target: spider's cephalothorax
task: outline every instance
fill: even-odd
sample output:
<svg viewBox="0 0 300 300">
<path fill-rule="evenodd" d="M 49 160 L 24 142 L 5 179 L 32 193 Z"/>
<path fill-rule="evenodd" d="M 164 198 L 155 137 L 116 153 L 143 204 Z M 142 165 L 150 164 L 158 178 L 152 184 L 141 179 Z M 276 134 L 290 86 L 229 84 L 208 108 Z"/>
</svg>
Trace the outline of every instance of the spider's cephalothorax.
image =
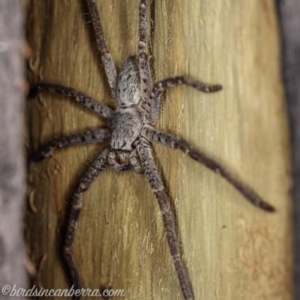
<svg viewBox="0 0 300 300">
<path fill-rule="evenodd" d="M 200 91 L 209 93 L 218 91 L 223 88 L 219 85 L 210 85 L 182 76 L 168 78 L 152 85 L 152 78 L 148 61 L 145 51 L 147 43 L 146 34 L 147 23 L 146 14 L 146 0 L 140 0 L 139 15 L 139 33 L 138 56 L 128 58 L 125 62 L 119 75 L 117 74 L 113 60 L 108 51 L 98 11 L 94 0 L 85 0 L 89 10 L 97 40 L 97 44 L 104 66 L 110 88 L 116 102 L 116 109 L 113 110 L 103 105 L 94 99 L 74 89 L 48 83 L 39 83 L 35 90 L 39 92 L 47 91 L 62 94 L 70 97 L 104 118 L 111 120 L 111 128 L 94 130 L 70 136 L 48 143 L 45 147 L 29 156 L 29 165 L 49 157 L 55 149 L 87 144 L 107 142 L 107 146 L 88 169 L 78 184 L 72 198 L 72 203 L 67 231 L 64 248 L 64 254 L 75 289 L 81 289 L 81 284 L 79 274 L 72 253 L 72 249 L 79 217 L 82 206 L 82 194 L 108 165 L 119 171 L 134 170 L 138 173 L 144 173 L 157 199 L 161 210 L 168 243 L 178 277 L 180 286 L 185 300 L 195 299 L 191 283 L 183 264 L 174 220 L 174 216 L 164 184 L 157 170 L 153 155 L 151 143 L 157 143 L 173 148 L 179 149 L 196 161 L 201 163 L 223 177 L 239 191 L 249 201 L 254 205 L 268 212 L 273 212 L 274 208 L 263 200 L 252 189 L 236 180 L 230 173 L 219 164 L 199 151 L 192 148 L 188 142 L 176 136 L 156 130 L 153 126 L 158 120 L 161 92 L 169 88 L 184 84 Z"/>
</svg>

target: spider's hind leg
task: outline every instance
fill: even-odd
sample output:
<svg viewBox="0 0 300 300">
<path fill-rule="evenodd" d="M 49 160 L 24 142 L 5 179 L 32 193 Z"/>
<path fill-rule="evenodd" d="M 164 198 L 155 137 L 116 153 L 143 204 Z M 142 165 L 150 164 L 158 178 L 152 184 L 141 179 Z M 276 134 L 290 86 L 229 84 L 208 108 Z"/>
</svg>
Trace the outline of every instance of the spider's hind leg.
<svg viewBox="0 0 300 300">
<path fill-rule="evenodd" d="M 145 52 L 147 45 L 147 7 L 146 0 L 140 0 L 139 13 L 139 41 L 138 48 L 139 54 L 145 53 Z"/>
<path fill-rule="evenodd" d="M 112 92 L 115 98 L 116 98 L 116 90 L 117 78 L 117 74 L 114 62 L 111 55 L 108 50 L 106 43 L 99 13 L 96 5 L 95 0 L 86 0 L 87 5 L 89 10 L 93 25 L 94 31 L 96 36 L 98 49 L 100 53 L 102 61 L 103 62 L 108 81 Z"/>
<path fill-rule="evenodd" d="M 149 105 L 149 99 L 151 91 L 152 85 L 152 77 L 150 68 L 147 55 L 145 51 L 147 47 L 147 0 L 141 0 L 139 8 L 139 35 L 138 52 L 139 54 L 138 59 L 140 79 L 140 90 L 141 96 L 142 102 L 141 100 L 141 105 L 148 115 L 150 114 Z"/>
</svg>

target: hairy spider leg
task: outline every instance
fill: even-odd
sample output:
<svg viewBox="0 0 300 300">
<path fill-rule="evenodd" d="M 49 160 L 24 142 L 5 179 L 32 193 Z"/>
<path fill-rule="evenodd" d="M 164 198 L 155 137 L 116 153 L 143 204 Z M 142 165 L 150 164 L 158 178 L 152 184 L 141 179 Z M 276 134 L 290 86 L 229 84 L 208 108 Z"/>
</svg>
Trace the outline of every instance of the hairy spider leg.
<svg viewBox="0 0 300 300">
<path fill-rule="evenodd" d="M 145 53 L 145 51 L 147 47 L 147 5 L 146 0 L 140 0 L 139 11 L 139 37 L 138 50 L 139 54 Z"/>
<path fill-rule="evenodd" d="M 95 1 L 96 0 L 86 0 L 87 5 L 89 10 L 92 21 L 93 26 L 97 41 L 98 50 L 100 51 L 102 62 L 103 62 L 108 81 L 114 98 L 116 98 L 117 73 L 116 70 L 114 62 L 111 55 L 108 50 L 105 39 L 103 29 L 98 11 Z"/>
<path fill-rule="evenodd" d="M 176 233 L 174 216 L 172 211 L 170 208 L 170 202 L 168 197 L 164 190 L 165 189 L 158 173 L 154 162 L 150 145 L 145 139 L 141 138 L 136 141 L 137 148 L 142 167 L 147 178 L 158 200 L 158 203 L 162 212 L 164 224 L 170 250 L 183 294 L 185 299 L 194 299 L 192 287 L 188 276 L 184 269 L 178 243 L 178 238 Z M 139 38 L 138 49 L 139 55 L 138 60 L 139 64 L 140 84 L 141 100 L 140 105 L 145 111 L 149 118 L 151 118 L 151 101 L 149 102 L 152 86 L 152 79 L 150 67 L 148 61 L 147 55 L 145 52 L 147 45 L 147 0 L 141 0 L 139 8 Z"/>
<path fill-rule="evenodd" d="M 52 155 L 52 154 L 56 149 L 60 149 L 67 148 L 75 146 L 93 144 L 97 143 L 101 143 L 108 140 L 111 136 L 110 130 L 106 129 L 99 129 L 95 130 L 91 130 L 77 134 L 67 136 L 54 141 L 50 142 L 43 147 L 39 150 L 33 153 L 29 156 L 27 161 L 28 167 Z"/>
<path fill-rule="evenodd" d="M 179 241 L 178 236 L 176 232 L 175 219 L 170 203 L 168 195 L 166 194 L 164 185 L 159 175 L 154 161 L 151 147 L 148 141 L 144 138 L 140 138 L 137 144 L 137 148 L 142 166 L 144 170 L 144 172 L 157 199 L 163 218 L 164 227 L 170 251 L 177 274 L 182 292 L 185 300 L 194 300 L 194 295 L 193 290 L 191 285 L 189 277 L 184 268 L 182 261 L 182 256 L 180 252 Z"/>
<path fill-rule="evenodd" d="M 153 88 L 150 96 L 151 104 L 150 124 L 153 125 L 156 123 L 159 115 L 160 106 L 160 102 L 161 92 L 168 88 L 175 87 L 179 85 L 186 85 L 190 87 L 194 88 L 201 92 L 210 93 L 216 92 L 222 90 L 222 85 L 216 84 L 214 85 L 205 83 L 200 81 L 194 80 L 184 76 L 176 76 L 178 77 L 173 77 L 165 79 L 156 83 Z"/>
<path fill-rule="evenodd" d="M 153 142 L 160 144 L 165 145 L 172 148 L 178 149 L 182 151 L 188 155 L 193 159 L 198 162 L 202 164 L 211 170 L 225 178 L 228 182 L 240 192 L 250 203 L 259 208 L 268 212 L 274 212 L 275 208 L 266 202 L 253 190 L 251 188 L 240 182 L 222 166 L 201 152 L 192 148 L 192 146 L 185 140 L 171 134 L 159 131 L 152 127 L 148 126 L 143 128 L 142 133 L 146 138 Z"/>
<path fill-rule="evenodd" d="M 146 0 L 141 0 L 139 7 L 139 33 L 138 54 L 139 52 L 138 60 L 140 80 L 140 90 L 141 98 L 140 105 L 145 111 L 149 116 L 150 112 L 150 106 L 148 100 L 151 92 L 152 84 L 152 77 L 147 55 L 145 51 L 147 47 L 147 5 Z"/>
<path fill-rule="evenodd" d="M 76 101 L 92 111 L 98 114 L 98 115 L 107 119 L 111 119 L 113 112 L 113 110 L 87 95 L 79 91 L 69 87 L 63 87 L 65 86 L 49 83 L 41 82 L 35 87 L 30 91 L 29 95 L 35 95 L 35 97 L 38 97 L 40 92 L 46 91 L 49 92 L 55 93 L 73 98 Z"/>
<path fill-rule="evenodd" d="M 72 281 L 75 290 L 82 288 L 80 278 L 73 255 L 72 250 L 79 218 L 82 207 L 82 193 L 86 191 L 90 186 L 95 179 L 105 170 L 108 165 L 107 157 L 110 150 L 109 148 L 105 148 L 95 161 L 92 164 L 84 175 L 81 179 L 73 195 L 71 204 L 71 208 L 67 230 L 66 238 L 64 246 L 64 256 L 68 266 L 71 275 Z M 74 298 L 76 299 L 80 299 L 80 296 Z"/>
</svg>

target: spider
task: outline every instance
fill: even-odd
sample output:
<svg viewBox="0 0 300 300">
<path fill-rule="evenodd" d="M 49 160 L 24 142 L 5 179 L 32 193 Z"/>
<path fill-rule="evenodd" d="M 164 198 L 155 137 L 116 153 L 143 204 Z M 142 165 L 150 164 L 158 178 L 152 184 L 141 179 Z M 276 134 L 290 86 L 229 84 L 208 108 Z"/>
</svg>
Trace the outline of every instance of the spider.
<svg viewBox="0 0 300 300">
<path fill-rule="evenodd" d="M 178 234 L 176 230 L 174 213 L 162 179 L 158 172 L 153 156 L 152 143 L 156 143 L 183 151 L 190 157 L 223 177 L 245 197 L 252 204 L 268 212 L 275 212 L 274 207 L 263 201 L 259 195 L 250 188 L 237 180 L 222 166 L 204 154 L 194 148 L 185 140 L 171 134 L 157 130 L 153 127 L 157 121 L 159 115 L 161 94 L 166 89 L 180 85 L 186 85 L 202 92 L 210 93 L 222 90 L 222 85 L 211 85 L 182 76 L 168 78 L 153 84 L 151 72 L 146 52 L 147 42 L 147 0 L 140 0 L 139 9 L 139 32 L 138 55 L 127 59 L 118 75 L 112 58 L 108 50 L 95 0 L 85 0 L 92 21 L 93 29 L 97 39 L 97 46 L 101 56 L 110 88 L 116 104 L 115 111 L 92 98 L 72 88 L 50 83 L 39 83 L 33 90 L 37 95 L 41 92 L 51 92 L 60 94 L 70 97 L 102 117 L 111 120 L 111 125 L 109 129 L 102 128 L 69 136 L 50 142 L 40 150 L 30 155 L 27 163 L 31 165 L 50 156 L 55 150 L 80 145 L 106 142 L 107 146 L 94 161 L 80 180 L 72 197 L 71 207 L 63 251 L 64 255 L 75 289 L 81 289 L 81 281 L 72 252 L 72 248 L 83 201 L 83 194 L 100 174 L 109 166 L 118 171 L 126 171 L 133 170 L 139 174 L 144 174 L 148 180 L 152 190 L 156 197 L 161 211 L 168 244 L 184 299 L 188 300 L 195 299 L 191 282 L 185 269 L 180 249 Z"/>
</svg>

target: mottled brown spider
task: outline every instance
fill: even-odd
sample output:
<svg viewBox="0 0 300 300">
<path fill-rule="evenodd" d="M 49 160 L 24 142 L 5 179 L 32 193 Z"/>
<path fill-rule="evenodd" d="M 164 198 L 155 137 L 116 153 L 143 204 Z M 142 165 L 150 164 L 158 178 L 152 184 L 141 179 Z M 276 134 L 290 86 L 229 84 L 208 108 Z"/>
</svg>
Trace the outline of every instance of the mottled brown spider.
<svg viewBox="0 0 300 300">
<path fill-rule="evenodd" d="M 100 116 L 111 120 L 111 126 L 108 130 L 103 128 L 65 137 L 50 143 L 29 157 L 29 165 L 49 157 L 55 150 L 80 145 L 106 142 L 107 146 L 89 168 L 81 179 L 73 195 L 71 208 L 64 248 L 64 256 L 68 266 L 75 289 L 81 289 L 81 282 L 72 252 L 72 249 L 79 217 L 82 207 L 82 195 L 96 178 L 109 166 L 119 171 L 133 170 L 140 174 L 145 174 L 156 197 L 161 210 L 168 243 L 184 299 L 188 300 L 195 299 L 191 283 L 183 264 L 179 243 L 178 234 L 175 228 L 175 218 L 163 181 L 157 170 L 156 164 L 153 158 L 152 142 L 181 150 L 193 159 L 222 176 L 231 184 L 252 204 L 270 213 L 276 210 L 264 201 L 252 189 L 238 181 L 218 163 L 197 150 L 193 149 L 187 141 L 174 135 L 156 130 L 153 126 L 157 121 L 159 114 L 161 93 L 169 88 L 184 84 L 206 93 L 216 92 L 222 89 L 222 85 L 209 85 L 183 76 L 168 78 L 153 84 L 148 58 L 145 52 L 147 43 L 147 27 L 146 0 L 140 0 L 139 11 L 139 32 L 138 55 L 127 59 L 118 75 L 115 66 L 107 47 L 98 11 L 94 0 L 85 0 L 89 10 L 99 49 L 111 91 L 116 103 L 115 111 L 109 108 L 90 97 L 74 89 L 49 83 L 39 83 L 36 88 L 38 92 L 52 92 L 71 97 Z"/>
</svg>

